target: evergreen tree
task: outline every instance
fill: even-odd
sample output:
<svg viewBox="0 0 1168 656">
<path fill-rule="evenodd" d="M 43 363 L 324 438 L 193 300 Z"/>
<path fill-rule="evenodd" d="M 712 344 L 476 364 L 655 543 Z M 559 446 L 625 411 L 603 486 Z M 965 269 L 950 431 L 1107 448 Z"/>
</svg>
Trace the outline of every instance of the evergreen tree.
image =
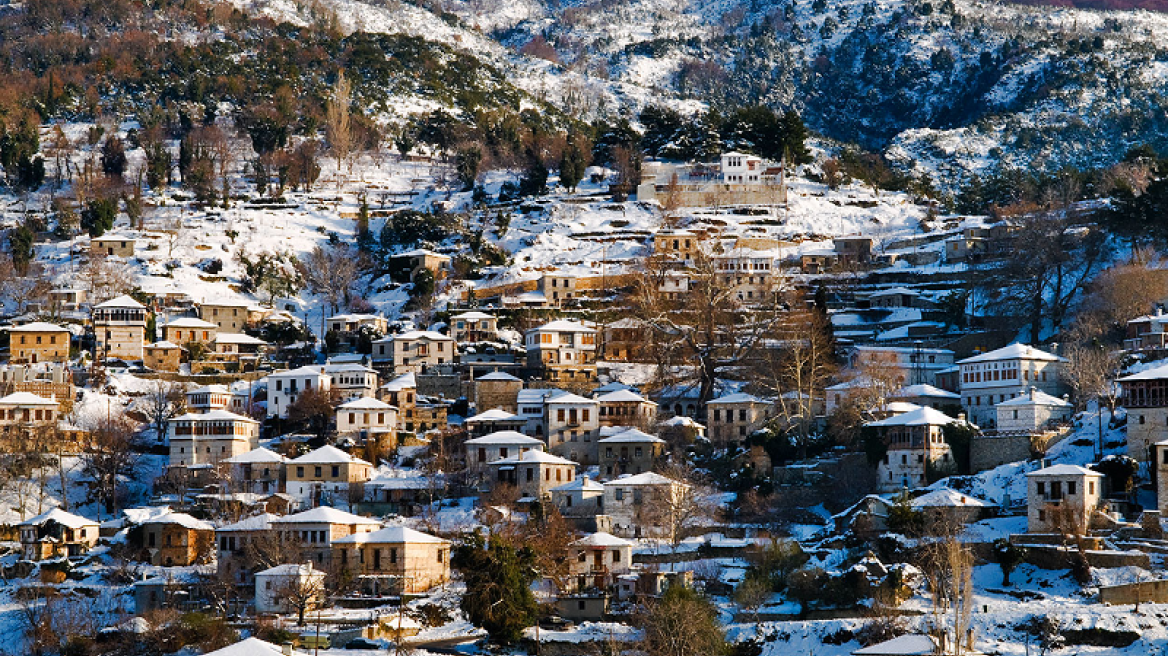
<svg viewBox="0 0 1168 656">
<path fill-rule="evenodd" d="M 507 644 L 521 639 L 523 629 L 533 624 L 537 618 L 538 606 L 530 588 L 537 576 L 535 566 L 536 554 L 528 547 L 516 547 L 498 536 L 492 535 L 488 542 L 481 533 L 477 533 L 453 551 L 452 565 L 461 571 L 466 585 L 466 591 L 462 597 L 460 607 L 474 625 L 485 629 L 492 640 Z"/>
<path fill-rule="evenodd" d="M 459 149 L 455 157 L 456 170 L 458 178 L 462 185 L 462 191 L 467 191 L 473 189 L 478 175 L 479 169 L 482 159 L 482 151 L 477 145 L 471 145 Z"/>
<path fill-rule="evenodd" d="M 92 237 L 99 237 L 113 227 L 117 212 L 117 197 L 98 197 L 88 200 L 81 214 L 80 225 Z"/>
<path fill-rule="evenodd" d="M 532 196 L 547 194 L 547 181 L 549 173 L 547 168 L 537 153 L 530 149 L 527 154 L 528 160 L 528 165 L 519 183 L 519 192 L 521 196 Z"/>
<path fill-rule="evenodd" d="M 8 236 L 11 258 L 16 271 L 21 275 L 25 275 L 34 256 L 35 233 L 26 221 L 18 227 L 10 230 Z"/>
<path fill-rule="evenodd" d="M 559 166 L 560 184 L 570 192 L 575 192 L 579 182 L 583 179 L 587 164 L 585 153 L 576 140 L 570 137 L 568 144 L 563 151 Z"/>
<path fill-rule="evenodd" d="M 795 165 L 809 163 L 812 159 L 805 143 L 807 131 L 799 114 L 792 109 L 783 114 L 780 120 L 783 154 L 787 159 L 788 163 Z"/>
<path fill-rule="evenodd" d="M 667 147 L 678 138 L 686 121 L 680 113 L 672 109 L 665 107 L 651 105 L 642 110 L 638 118 L 645 130 L 642 140 L 642 145 L 646 154 L 652 157 L 658 157 L 663 155 Z"/>
<path fill-rule="evenodd" d="M 124 146 L 120 138 L 115 134 L 111 134 L 106 138 L 101 150 L 101 167 L 104 174 L 109 177 L 113 177 L 120 180 L 123 176 L 127 167 L 127 158 Z"/>
</svg>

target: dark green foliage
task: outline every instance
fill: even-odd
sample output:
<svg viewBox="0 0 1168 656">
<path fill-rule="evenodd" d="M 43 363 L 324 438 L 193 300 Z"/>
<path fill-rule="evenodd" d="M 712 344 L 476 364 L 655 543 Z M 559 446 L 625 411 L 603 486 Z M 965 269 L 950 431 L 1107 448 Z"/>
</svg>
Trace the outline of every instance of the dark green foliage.
<svg viewBox="0 0 1168 656">
<path fill-rule="evenodd" d="M 978 436 L 978 430 L 969 423 L 951 423 L 943 427 L 944 438 L 951 448 L 956 465 L 956 474 L 971 474 L 971 448 L 973 440 Z"/>
<path fill-rule="evenodd" d="M 1098 463 L 1091 466 L 1092 469 L 1105 475 L 1107 487 L 1111 494 L 1125 495 L 1130 493 L 1134 487 L 1135 477 L 1139 470 L 1139 463 L 1129 456 L 1121 455 L 1111 455 L 1106 457 Z"/>
<path fill-rule="evenodd" d="M 106 138 L 101 149 L 101 166 L 103 173 L 107 176 L 121 179 L 123 176 L 127 167 L 127 158 L 122 140 L 116 134 L 112 134 Z"/>
<path fill-rule="evenodd" d="M 171 168 L 171 154 L 162 142 L 157 141 L 146 144 L 144 148 L 146 159 L 146 184 L 153 189 L 158 190 L 170 182 Z"/>
<path fill-rule="evenodd" d="M 27 112 L 4 114 L 4 108 L 0 106 L 0 164 L 5 170 L 7 184 L 16 188 L 28 190 L 35 189 L 44 179 L 44 162 L 37 155 L 39 148 L 39 133 L 37 117 Z M 39 182 L 37 178 L 37 163 L 39 159 Z"/>
<path fill-rule="evenodd" d="M 10 230 L 8 236 L 10 255 L 17 272 L 21 275 L 25 274 L 35 254 L 34 251 L 35 233 L 26 222 L 17 227 Z"/>
<path fill-rule="evenodd" d="M 570 192 L 575 192 L 579 182 L 583 179 L 588 163 L 586 154 L 575 139 L 569 138 L 569 142 L 563 151 L 559 166 L 560 184 Z"/>
<path fill-rule="evenodd" d="M 597 136 L 593 146 L 592 160 L 595 164 L 605 166 L 613 166 L 617 164 L 617 149 L 622 148 L 632 151 L 639 151 L 641 147 L 641 135 L 632 126 L 628 119 L 623 117 L 610 125 L 599 121 L 593 126 Z"/>
<path fill-rule="evenodd" d="M 911 507 L 911 496 L 905 491 L 898 495 L 894 504 L 889 510 L 887 521 L 887 526 L 890 531 L 910 536 L 920 535 L 925 529 L 925 517 L 923 513 Z"/>
<path fill-rule="evenodd" d="M 382 248 L 391 251 L 398 247 L 440 242 L 449 236 L 454 228 L 453 222 L 449 216 L 442 214 L 423 213 L 415 210 L 406 210 L 397 213 L 388 218 L 380 233 L 380 241 Z"/>
<path fill-rule="evenodd" d="M 112 228 L 117 215 L 118 201 L 116 197 L 99 197 L 88 200 L 81 213 L 80 224 L 82 229 L 86 230 L 91 237 L 99 237 Z"/>
<path fill-rule="evenodd" d="M 482 160 L 482 151 L 478 146 L 470 145 L 459 149 L 455 156 L 455 165 L 458 178 L 462 185 L 462 190 L 467 191 L 473 189 L 479 172 L 479 168 Z"/>
<path fill-rule="evenodd" d="M 642 146 L 646 154 L 652 157 L 660 156 L 665 147 L 669 144 L 678 136 L 686 122 L 680 113 L 670 108 L 653 105 L 648 105 L 640 114 L 638 118 L 645 130 L 642 142 Z"/>
<path fill-rule="evenodd" d="M 529 587 L 536 579 L 536 553 L 528 547 L 517 547 L 496 536 L 492 536 L 488 542 L 479 532 L 454 549 L 451 564 L 461 571 L 467 588 L 459 606 L 473 624 L 486 630 L 491 640 L 509 644 L 521 639 L 523 629 L 533 624 L 537 616 L 538 606 Z"/>
<path fill-rule="evenodd" d="M 997 538 L 993 544 L 993 555 L 994 559 L 1000 566 L 1003 576 L 1002 586 L 1010 586 L 1010 576 L 1016 567 L 1025 561 L 1026 553 L 1025 548 L 1015 545 L 1006 538 Z"/>
<path fill-rule="evenodd" d="M 543 195 L 547 193 L 547 181 L 549 172 L 541 157 L 529 150 L 528 155 L 528 164 L 519 183 L 519 195 L 525 197 Z"/>
</svg>

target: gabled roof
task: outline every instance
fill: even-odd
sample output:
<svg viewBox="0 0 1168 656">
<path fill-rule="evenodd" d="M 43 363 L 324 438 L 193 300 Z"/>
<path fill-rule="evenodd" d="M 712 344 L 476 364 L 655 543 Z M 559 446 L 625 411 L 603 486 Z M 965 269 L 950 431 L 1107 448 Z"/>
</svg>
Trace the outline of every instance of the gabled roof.
<svg viewBox="0 0 1168 656">
<path fill-rule="evenodd" d="M 318 365 L 309 365 L 293 369 L 276 371 L 269 374 L 269 377 L 288 377 L 313 376 L 322 378 L 327 376 L 322 367 Z"/>
<path fill-rule="evenodd" d="M 311 563 L 295 563 L 278 565 L 256 573 L 257 576 L 285 576 L 289 577 L 294 576 L 324 576 L 325 572 L 314 568 Z"/>
<path fill-rule="evenodd" d="M 372 397 L 361 397 L 338 406 L 338 410 L 342 409 L 355 410 L 389 410 L 396 408 L 384 402 Z"/>
<path fill-rule="evenodd" d="M 451 317 L 451 319 L 476 320 L 494 319 L 495 317 L 486 313 L 475 311 L 468 311 Z"/>
<path fill-rule="evenodd" d="M 25 406 L 29 405 L 52 406 L 57 406 L 58 402 L 54 400 L 45 398 L 30 392 L 16 392 L 0 398 L 0 405 L 16 405 Z"/>
<path fill-rule="evenodd" d="M 1065 359 L 1025 344 L 1014 343 L 1007 346 L 982 354 L 959 360 L 957 365 L 1017 359 L 1025 359 L 1055 362 L 1061 362 Z"/>
<path fill-rule="evenodd" d="M 326 445 L 289 461 L 289 464 L 327 464 L 354 462 L 370 465 L 367 461 L 355 457 L 331 445 Z"/>
<path fill-rule="evenodd" d="M 632 542 L 603 531 L 599 531 L 571 543 L 574 546 L 614 547 L 618 547 L 633 546 Z"/>
<path fill-rule="evenodd" d="M 960 400 L 960 395 L 955 393 L 944 390 L 928 384 L 916 384 L 900 388 L 889 396 L 896 398 L 925 397 L 932 398 L 939 398 Z"/>
<path fill-rule="evenodd" d="M 164 325 L 164 328 L 174 327 L 177 328 L 205 328 L 210 329 L 219 327 L 216 324 L 191 317 L 182 317 L 170 321 Z"/>
<path fill-rule="evenodd" d="M 877 421 L 871 422 L 865 425 L 876 427 L 905 426 L 930 426 L 945 425 L 958 422 L 958 420 L 929 407 L 919 407 L 918 409 Z"/>
<path fill-rule="evenodd" d="M 567 465 L 578 466 L 576 462 L 539 450 L 532 449 L 524 452 L 517 456 L 500 459 L 487 463 L 490 465 L 511 465 L 537 463 L 560 465 Z"/>
<path fill-rule="evenodd" d="M 359 533 L 347 536 L 333 541 L 332 544 L 361 544 L 365 543 L 386 544 L 449 544 L 448 540 L 402 526 L 392 526 L 368 533 Z"/>
<path fill-rule="evenodd" d="M 1146 380 L 1153 380 L 1168 379 L 1168 365 L 1162 365 L 1120 378 L 1119 377 L 1118 382 L 1132 382 Z"/>
<path fill-rule="evenodd" d="M 1102 473 L 1077 465 L 1062 464 L 1051 466 L 1031 472 L 1027 473 L 1026 476 L 1084 476 L 1103 477 Z"/>
<path fill-rule="evenodd" d="M 66 328 L 53 324 L 45 322 L 30 322 L 32 323 L 22 324 L 8 328 L 9 332 L 70 332 Z"/>
<path fill-rule="evenodd" d="M 218 421 L 232 421 L 256 424 L 260 423 L 249 417 L 239 415 L 223 409 L 218 409 L 203 413 L 187 413 L 177 417 L 171 418 L 170 422 L 188 421 L 195 422 Z"/>
<path fill-rule="evenodd" d="M 494 408 L 465 419 L 466 423 L 508 421 L 523 420 L 519 415 L 511 413 L 500 408 Z"/>
<path fill-rule="evenodd" d="M 143 346 L 147 349 L 180 349 L 184 348 L 167 340 L 162 340 Z"/>
<path fill-rule="evenodd" d="M 651 403 L 656 404 L 648 400 L 639 394 L 627 389 L 610 392 L 602 395 L 595 399 L 602 403 L 629 402 Z"/>
<path fill-rule="evenodd" d="M 631 428 L 609 437 L 598 440 L 597 443 L 609 444 L 618 443 L 664 443 L 664 440 L 635 428 Z"/>
<path fill-rule="evenodd" d="M 252 516 L 231 524 L 218 528 L 216 532 L 255 531 L 266 530 L 270 528 L 273 521 L 281 516 L 270 513 L 263 513 L 261 514 Z"/>
<path fill-rule="evenodd" d="M 497 381 L 522 382 L 521 379 L 505 372 L 497 371 L 476 378 L 477 381 Z"/>
<path fill-rule="evenodd" d="M 1069 401 L 1056 397 L 1036 389 L 1032 389 L 1027 392 L 1007 401 L 998 403 L 997 407 L 1008 406 L 1024 406 L 1035 405 L 1059 407 L 1071 407 L 1072 405 Z"/>
<path fill-rule="evenodd" d="M 412 373 L 406 373 L 391 380 L 380 388 L 389 391 L 399 391 L 404 389 L 417 387 L 415 375 Z"/>
<path fill-rule="evenodd" d="M 128 295 L 123 295 L 97 305 L 95 308 L 125 308 L 146 309 L 143 305 Z"/>
<path fill-rule="evenodd" d="M 464 444 L 476 446 L 498 444 L 517 445 L 544 446 L 543 440 L 536 439 L 515 431 L 496 431 L 485 436 L 466 440 Z"/>
<path fill-rule="evenodd" d="M 683 484 L 683 483 L 654 472 L 647 472 L 635 475 L 622 477 L 604 484 L 606 486 L 652 485 Z"/>
<path fill-rule="evenodd" d="M 263 345 L 268 345 L 267 341 L 242 333 L 218 333 L 215 339 L 215 343 L 230 344 Z"/>
<path fill-rule="evenodd" d="M 560 319 L 562 320 L 555 320 L 532 329 L 526 332 L 566 332 L 595 333 L 596 330 L 581 323 L 573 321 Z"/>
<path fill-rule="evenodd" d="M 604 488 L 602 484 L 586 476 L 581 476 L 570 482 L 552 488 L 552 491 L 559 491 L 563 492 L 579 490 L 584 491 L 602 492 Z"/>
<path fill-rule="evenodd" d="M 429 331 L 415 330 L 387 336 L 378 341 L 392 340 L 393 341 L 409 341 L 422 340 L 445 341 L 454 341 L 451 337 L 435 331 Z"/>
<path fill-rule="evenodd" d="M 327 506 L 322 506 L 298 513 L 284 516 L 271 520 L 274 523 L 282 524 L 287 523 L 321 523 L 345 525 L 381 525 L 381 522 L 375 519 L 364 517 Z"/>
<path fill-rule="evenodd" d="M 141 523 L 146 524 L 175 524 L 191 530 L 202 530 L 209 531 L 214 530 L 214 526 L 207 522 L 198 519 L 186 513 L 181 513 L 170 512 L 156 517 L 149 518 Z"/>
<path fill-rule="evenodd" d="M 909 634 L 853 651 L 853 656 L 931 656 L 937 652 L 937 643 L 931 636 L 923 634 Z"/>
<path fill-rule="evenodd" d="M 225 459 L 225 462 L 236 464 L 274 462 L 278 463 L 286 460 L 285 457 L 264 447 L 260 447 L 247 452 Z"/>
<path fill-rule="evenodd" d="M 914 499 L 910 503 L 911 507 L 916 508 L 947 507 L 990 507 L 990 504 L 982 500 L 956 491 L 949 488 L 935 490 Z"/>
<path fill-rule="evenodd" d="M 734 393 L 710 400 L 708 403 L 732 404 L 739 403 L 768 403 L 765 400 L 746 393 Z"/>
<path fill-rule="evenodd" d="M 58 508 L 54 508 L 46 512 L 21 522 L 20 525 L 25 526 L 39 526 L 49 521 L 54 521 L 64 526 L 71 528 L 77 528 L 91 526 L 98 526 L 97 522 L 78 515 L 73 514 Z"/>
<path fill-rule="evenodd" d="M 265 641 L 255 637 L 251 637 L 234 644 L 215 651 L 204 654 L 204 656 L 283 656 L 283 652 L 282 647 Z"/>
<path fill-rule="evenodd" d="M 588 399 L 572 393 L 565 393 L 548 397 L 545 402 L 547 404 L 594 404 L 598 402 L 592 399 Z"/>
</svg>

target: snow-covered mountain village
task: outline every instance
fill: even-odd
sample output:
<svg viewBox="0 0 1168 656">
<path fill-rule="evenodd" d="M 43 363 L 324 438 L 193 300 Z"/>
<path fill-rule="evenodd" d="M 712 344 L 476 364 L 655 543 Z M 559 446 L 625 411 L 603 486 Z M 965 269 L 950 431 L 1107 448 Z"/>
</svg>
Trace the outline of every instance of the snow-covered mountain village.
<svg viewBox="0 0 1168 656">
<path fill-rule="evenodd" d="M 554 3 L 367 0 L 0 0 L 0 655 L 317 656 L 321 654 L 513 654 L 678 656 L 1168 654 L 1168 229 L 1168 130 L 1162 122 L 1168 19 L 1156 11 L 905 0 Z"/>
</svg>

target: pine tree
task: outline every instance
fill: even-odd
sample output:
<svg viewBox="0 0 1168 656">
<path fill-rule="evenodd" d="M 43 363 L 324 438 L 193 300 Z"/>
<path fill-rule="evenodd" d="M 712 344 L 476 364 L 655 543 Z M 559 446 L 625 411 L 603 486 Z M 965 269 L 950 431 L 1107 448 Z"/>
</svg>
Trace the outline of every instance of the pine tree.
<svg viewBox="0 0 1168 656">
<path fill-rule="evenodd" d="M 579 183 L 583 178 L 587 165 L 584 151 L 574 139 L 570 138 L 567 146 L 562 153 L 559 168 L 560 184 L 570 192 L 575 192 Z"/>
<path fill-rule="evenodd" d="M 522 636 L 522 630 L 537 621 L 538 606 L 529 586 L 536 580 L 535 553 L 528 547 L 517 548 L 499 536 L 492 535 L 489 540 L 477 533 L 453 551 L 452 565 L 461 571 L 466 585 L 466 591 L 459 606 L 474 625 L 486 630 L 491 640 L 506 644 L 518 641 Z"/>
</svg>

